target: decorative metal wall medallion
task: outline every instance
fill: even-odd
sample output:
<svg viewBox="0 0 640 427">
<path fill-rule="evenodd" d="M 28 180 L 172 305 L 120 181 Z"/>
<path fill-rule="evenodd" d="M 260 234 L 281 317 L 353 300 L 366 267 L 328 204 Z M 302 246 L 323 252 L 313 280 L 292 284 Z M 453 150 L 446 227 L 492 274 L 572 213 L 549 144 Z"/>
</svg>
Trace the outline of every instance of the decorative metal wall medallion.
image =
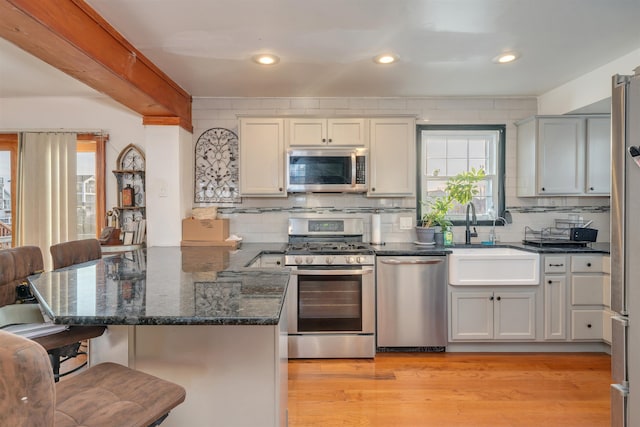
<svg viewBox="0 0 640 427">
<path fill-rule="evenodd" d="M 211 128 L 201 134 L 195 145 L 195 164 L 194 203 L 213 203 L 218 202 L 229 203 L 240 202 L 238 179 L 239 172 L 238 165 L 238 137 L 233 131 L 223 128 Z"/>
</svg>

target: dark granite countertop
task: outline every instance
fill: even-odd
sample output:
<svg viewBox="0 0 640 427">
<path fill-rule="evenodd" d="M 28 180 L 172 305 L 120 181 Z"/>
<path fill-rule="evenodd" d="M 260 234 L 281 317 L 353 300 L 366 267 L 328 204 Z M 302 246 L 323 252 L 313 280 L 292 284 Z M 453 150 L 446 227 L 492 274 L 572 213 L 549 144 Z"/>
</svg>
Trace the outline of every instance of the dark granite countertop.
<svg viewBox="0 0 640 427">
<path fill-rule="evenodd" d="M 45 312 L 58 324 L 178 325 L 201 324 L 218 325 L 276 325 L 282 313 L 289 276 L 289 269 L 265 269 L 245 268 L 260 254 L 284 253 L 287 243 L 243 243 L 239 250 L 217 247 L 156 247 L 104 257 L 103 259 L 29 277 L 29 281 Z M 515 243 L 501 243 L 494 246 L 456 244 L 450 247 L 436 246 L 422 246 L 407 242 L 372 246 L 378 256 L 443 256 L 458 248 L 512 247 L 542 254 L 555 253 L 575 254 L 588 253 L 609 254 L 609 243 L 595 243 L 583 248 L 553 247 L 539 247 Z"/>
<path fill-rule="evenodd" d="M 235 251 L 218 247 L 155 247 L 106 257 L 102 259 L 32 276 L 28 279 L 45 312 L 53 319 L 54 323 L 82 325 L 100 324 L 133 325 L 276 325 L 281 318 L 289 277 L 289 269 L 251 269 L 242 267 L 261 250 L 270 251 L 270 244 L 257 244 Z M 274 244 L 271 250 L 278 250 Z"/>
<path fill-rule="evenodd" d="M 456 243 L 452 246 L 423 246 L 408 242 L 406 243 L 387 243 L 383 245 L 373 245 L 376 255 L 381 256 L 434 256 L 447 255 L 452 249 L 461 248 L 478 248 L 507 247 L 519 249 L 542 254 L 560 253 L 573 254 L 594 253 L 609 254 L 610 243 L 593 243 L 585 247 L 567 247 L 563 246 L 553 247 L 541 247 L 516 243 L 501 242 L 495 245 L 483 245 L 479 243 L 469 245 Z"/>
</svg>

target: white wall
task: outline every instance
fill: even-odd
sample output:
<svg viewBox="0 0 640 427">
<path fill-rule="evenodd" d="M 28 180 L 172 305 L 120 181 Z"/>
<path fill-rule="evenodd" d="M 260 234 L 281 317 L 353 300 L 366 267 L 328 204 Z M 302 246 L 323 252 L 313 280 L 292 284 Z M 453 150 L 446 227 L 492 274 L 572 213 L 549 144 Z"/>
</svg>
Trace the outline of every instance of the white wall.
<svg viewBox="0 0 640 427">
<path fill-rule="evenodd" d="M 237 115 L 276 116 L 309 115 L 330 117 L 334 116 L 415 115 L 418 124 L 506 124 L 506 205 L 513 212 L 514 223 L 497 231 L 501 241 L 517 242 L 523 239 L 525 226 L 552 226 L 554 218 L 566 218 L 569 211 L 582 211 L 585 218 L 594 220 L 594 224 L 602 226 L 598 241 L 608 241 L 609 213 L 591 212 L 589 206 L 609 206 L 608 198 L 520 198 L 516 197 L 516 129 L 514 122 L 537 113 L 537 99 L 533 97 L 515 98 L 241 98 L 195 98 L 193 104 L 194 144 L 203 132 L 214 127 L 223 127 L 237 132 Z M 243 198 L 242 203 L 229 206 L 224 215 L 231 219 L 231 231 L 250 241 L 286 241 L 286 219 L 301 214 L 292 208 L 313 208 L 314 213 L 337 216 L 353 215 L 364 218 L 369 231 L 370 210 L 377 208 L 382 209 L 382 236 L 385 241 L 415 241 L 415 231 L 399 229 L 400 217 L 410 216 L 415 222 L 416 198 L 367 198 L 361 195 L 303 195 L 280 198 Z M 454 231 L 454 241 L 464 241 L 463 227 L 457 227 Z M 479 227 L 480 240 L 488 238 L 489 227 Z M 357 207 L 361 212 L 350 213 Z M 543 212 L 529 212 L 534 208 Z M 247 212 L 244 208 L 256 208 Z M 367 230 L 365 239 L 369 238 Z"/>
<path fill-rule="evenodd" d="M 17 131 L 47 129 L 79 131 L 84 130 L 94 131 L 99 130 L 104 130 L 109 134 L 110 138 L 106 148 L 107 207 L 116 206 L 116 181 L 111 172 L 116 166 L 116 160 L 121 150 L 129 144 L 133 143 L 145 151 L 145 128 L 139 115 L 125 108 L 108 98 L 47 97 L 33 98 L 0 98 L 0 131 Z"/>
<path fill-rule="evenodd" d="M 515 165 L 516 133 L 514 122 L 537 113 L 537 100 L 533 97 L 517 98 L 196 98 L 193 103 L 194 135 L 174 127 L 169 138 L 184 141 L 176 146 L 159 143 L 150 136 L 138 115 L 106 98 L 0 98 L 0 130 L 51 129 L 91 130 L 104 129 L 111 135 L 107 150 L 107 171 L 115 168 L 117 155 L 128 143 L 133 143 L 159 162 L 173 158 L 167 173 L 172 177 L 169 192 L 170 207 L 166 210 L 159 196 L 160 188 L 151 182 L 148 196 L 157 197 L 158 207 L 153 209 L 148 227 L 157 231 L 168 228 L 170 238 L 159 237 L 158 244 L 177 244 L 179 240 L 180 218 L 187 215 L 193 199 L 193 145 L 202 132 L 213 127 L 223 127 L 237 131 L 237 115 L 265 115 L 270 116 L 315 115 L 319 116 L 407 114 L 416 115 L 419 124 L 506 124 L 507 133 L 506 204 L 514 213 L 514 224 L 500 229 L 498 234 L 502 241 L 518 241 L 522 239 L 525 225 L 552 225 L 554 217 L 563 217 L 576 206 L 608 206 L 607 198 L 561 198 L 527 199 L 515 197 Z M 386 241 L 412 241 L 415 237 L 412 231 L 399 230 L 400 216 L 415 218 L 415 198 L 369 199 L 361 195 L 298 195 L 282 199 L 245 198 L 236 208 L 256 207 L 261 208 L 312 208 L 316 211 L 338 210 L 326 215 L 343 215 L 340 211 L 344 208 L 382 209 L 383 237 Z M 260 212 L 254 213 L 234 213 L 227 215 L 231 220 L 231 231 L 244 237 L 249 241 L 286 241 L 286 219 L 291 215 L 288 211 Z M 586 212 L 582 215 L 600 227 L 599 241 L 608 241 L 608 213 Z M 107 172 L 107 206 L 116 205 L 115 178 Z M 523 212 L 540 204 L 547 210 L 540 213 Z M 463 237 L 463 231 L 458 229 L 454 231 L 457 242 Z M 489 231 L 487 227 L 480 227 L 481 238 Z M 370 214 L 356 214 L 364 218 L 368 223 Z"/>
<path fill-rule="evenodd" d="M 633 70 L 640 65 L 640 49 L 624 56 L 544 94 L 539 97 L 538 114 L 545 115 L 565 114 L 611 97 L 612 76 L 616 74 L 633 74 Z"/>
</svg>

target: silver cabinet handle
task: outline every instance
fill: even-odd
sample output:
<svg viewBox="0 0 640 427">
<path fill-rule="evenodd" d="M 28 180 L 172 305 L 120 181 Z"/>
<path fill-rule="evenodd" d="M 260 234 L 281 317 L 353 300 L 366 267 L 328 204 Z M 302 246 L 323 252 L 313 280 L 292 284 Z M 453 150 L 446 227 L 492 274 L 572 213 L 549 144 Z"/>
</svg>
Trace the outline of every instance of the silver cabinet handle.
<svg viewBox="0 0 640 427">
<path fill-rule="evenodd" d="M 441 263 L 444 261 L 440 259 L 432 260 L 409 260 L 387 259 L 381 259 L 380 262 L 385 264 L 396 265 L 411 265 L 424 264 L 428 264 L 432 265 Z"/>
<path fill-rule="evenodd" d="M 328 270 L 309 270 L 305 269 L 295 270 L 295 269 L 290 272 L 291 275 L 305 276 L 306 275 L 326 276 L 339 275 L 364 275 L 373 273 L 373 269 L 358 269 Z"/>
</svg>

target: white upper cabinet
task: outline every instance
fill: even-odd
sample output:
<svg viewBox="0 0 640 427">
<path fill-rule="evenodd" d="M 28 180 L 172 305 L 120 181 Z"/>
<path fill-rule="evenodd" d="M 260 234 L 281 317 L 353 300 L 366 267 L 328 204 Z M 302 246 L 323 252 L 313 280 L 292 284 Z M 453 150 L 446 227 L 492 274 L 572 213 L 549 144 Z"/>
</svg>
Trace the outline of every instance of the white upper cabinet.
<svg viewBox="0 0 640 427">
<path fill-rule="evenodd" d="M 611 121 L 610 117 L 595 117 L 586 119 L 587 132 L 586 139 L 586 159 L 587 163 L 586 178 L 586 192 L 595 195 L 601 195 L 605 196 L 610 194 L 611 168 Z"/>
<path fill-rule="evenodd" d="M 366 120 L 361 118 L 333 118 L 329 119 L 317 118 L 291 118 L 286 120 L 288 134 L 287 138 L 289 147 L 316 147 L 320 146 L 324 148 L 337 147 L 367 147 L 367 142 L 366 128 L 365 124 Z"/>
<path fill-rule="evenodd" d="M 518 123 L 517 166 L 517 197 L 534 196 L 565 196 L 608 195 L 610 170 L 609 140 L 607 127 L 608 117 L 578 116 L 539 116 Z"/>
<path fill-rule="evenodd" d="M 369 185 L 368 197 L 402 197 L 415 195 L 415 188 L 416 176 L 415 172 L 416 160 L 416 127 L 414 118 L 398 117 L 400 118 L 376 118 L 370 119 Z"/>
<path fill-rule="evenodd" d="M 284 120 L 276 118 L 241 118 L 240 123 L 239 147 L 240 191 L 241 196 L 268 197 L 286 197 L 287 193 L 284 184 L 285 167 L 284 162 L 285 157 L 284 142 Z"/>
</svg>

